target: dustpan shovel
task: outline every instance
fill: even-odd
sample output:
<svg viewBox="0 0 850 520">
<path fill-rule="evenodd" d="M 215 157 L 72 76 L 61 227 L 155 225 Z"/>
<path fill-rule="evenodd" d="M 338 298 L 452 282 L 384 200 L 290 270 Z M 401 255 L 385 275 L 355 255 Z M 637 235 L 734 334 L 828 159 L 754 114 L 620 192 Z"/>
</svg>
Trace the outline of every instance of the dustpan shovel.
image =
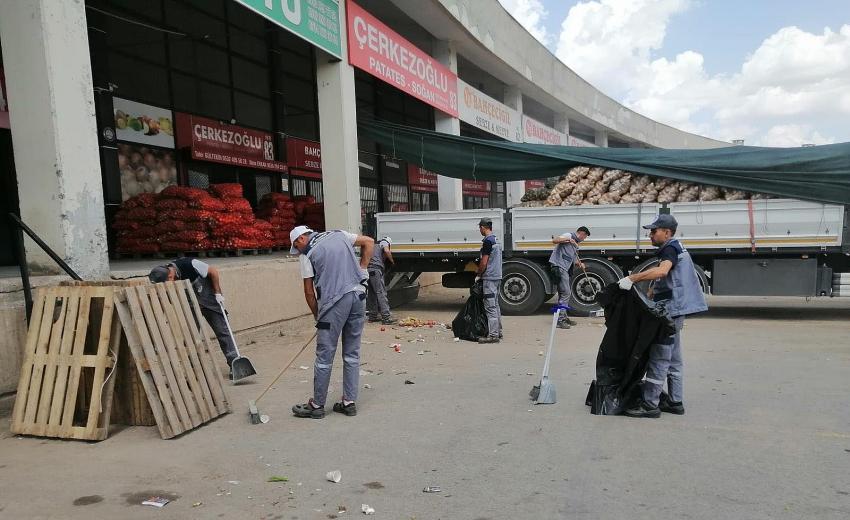
<svg viewBox="0 0 850 520">
<path fill-rule="evenodd" d="M 221 303 L 219 303 L 227 327 L 236 352 L 236 357 L 231 364 L 231 380 L 235 382 L 242 379 L 256 374 L 256 370 L 250 360 L 246 357 L 242 357 L 240 353 L 228 319 L 227 313 Z"/>
</svg>

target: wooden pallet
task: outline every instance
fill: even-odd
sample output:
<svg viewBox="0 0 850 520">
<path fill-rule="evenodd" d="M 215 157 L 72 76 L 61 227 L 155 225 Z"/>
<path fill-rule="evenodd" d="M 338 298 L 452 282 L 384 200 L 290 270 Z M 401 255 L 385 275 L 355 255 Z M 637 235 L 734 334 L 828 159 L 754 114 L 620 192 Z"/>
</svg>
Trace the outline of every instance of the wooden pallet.
<svg viewBox="0 0 850 520">
<path fill-rule="evenodd" d="M 21 373 L 11 423 L 11 432 L 19 434 L 86 440 L 101 440 L 107 438 L 115 381 L 115 366 L 119 350 L 121 326 L 114 312 L 114 291 L 119 282 L 101 285 L 85 285 L 81 282 L 70 282 L 59 286 L 40 288 L 36 291 L 31 322 L 27 337 Z"/>
<path fill-rule="evenodd" d="M 201 328 L 203 320 L 196 297 L 189 281 L 183 280 L 145 286 L 131 287 L 118 292 L 116 306 L 139 375 L 161 436 L 166 439 L 179 435 L 230 411 L 223 385 L 223 378 L 213 357 L 211 344 Z"/>
</svg>

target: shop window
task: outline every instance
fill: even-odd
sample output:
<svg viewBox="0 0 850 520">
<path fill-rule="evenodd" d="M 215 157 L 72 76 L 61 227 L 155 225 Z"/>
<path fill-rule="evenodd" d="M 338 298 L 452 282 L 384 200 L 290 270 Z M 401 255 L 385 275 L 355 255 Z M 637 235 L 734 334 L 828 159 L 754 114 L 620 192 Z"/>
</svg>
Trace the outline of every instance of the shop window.
<svg viewBox="0 0 850 520">
<path fill-rule="evenodd" d="M 195 65 L 196 59 L 194 49 L 194 43 L 190 38 L 173 35 L 168 35 L 169 58 L 171 67 L 180 70 L 191 73 L 195 73 Z"/>
<path fill-rule="evenodd" d="M 196 9 L 220 18 L 225 18 L 225 13 L 224 4 L 223 0 L 185 0 Z"/>
<path fill-rule="evenodd" d="M 240 54 L 256 61 L 263 62 L 267 62 L 267 47 L 264 40 L 248 34 L 235 28 L 231 28 L 230 33 L 230 47 L 233 52 Z M 260 17 L 253 15 L 256 19 Z"/>
<path fill-rule="evenodd" d="M 256 202 L 258 203 L 261 198 L 265 195 L 272 192 L 272 179 L 271 175 L 261 174 L 255 174 L 255 188 Z"/>
<path fill-rule="evenodd" d="M 162 106 L 169 106 L 169 94 L 166 69 L 131 58 L 118 53 L 110 52 L 109 57 L 110 80 L 118 86 L 116 95 L 127 98 Z"/>
<path fill-rule="evenodd" d="M 193 78 L 176 72 L 172 72 L 171 77 L 172 81 L 173 97 L 174 105 L 175 109 L 192 113 L 196 113 L 200 110 L 196 80 Z"/>
<path fill-rule="evenodd" d="M 135 24 L 129 23 L 111 16 L 103 16 L 107 35 L 107 44 L 110 49 L 141 58 L 162 65 L 166 64 L 165 40 L 162 32 Z"/>
<path fill-rule="evenodd" d="M 243 125 L 268 130 L 272 130 L 272 112 L 269 100 L 260 98 L 239 92 L 234 92 L 235 110 L 235 117 L 240 125 Z"/>
<path fill-rule="evenodd" d="M 188 185 L 191 187 L 206 189 L 209 187 L 210 183 L 209 174 L 198 170 L 192 167 L 188 168 Z"/>
<path fill-rule="evenodd" d="M 286 109 L 284 132 L 289 135 L 300 137 L 306 139 L 319 140 L 317 120 L 315 113 L 309 112 L 305 112 L 297 107 L 292 107 L 287 104 Z"/>
<path fill-rule="evenodd" d="M 264 97 L 269 97 L 269 79 L 267 69 L 243 59 L 236 57 L 232 57 L 233 77 L 233 87 Z"/>
<path fill-rule="evenodd" d="M 285 78 L 293 77 L 305 80 L 310 80 L 314 77 L 312 57 L 309 54 L 306 56 L 283 50 L 278 54 L 279 68 Z"/>
<path fill-rule="evenodd" d="M 289 78 L 283 86 L 284 102 L 289 105 L 307 108 L 311 111 L 315 111 L 316 100 L 315 93 L 315 83 Z"/>
<path fill-rule="evenodd" d="M 200 114 L 219 119 L 229 121 L 232 117 L 233 112 L 231 104 L 231 91 L 227 88 L 204 82 L 199 82 L 199 87 L 200 101 L 199 110 Z"/>
<path fill-rule="evenodd" d="M 408 211 L 410 206 L 408 187 L 404 185 L 384 184 L 383 188 L 385 200 L 384 209 L 391 212 Z"/>
<path fill-rule="evenodd" d="M 438 198 L 436 193 L 411 191 L 411 211 L 436 211 L 438 208 Z"/>
</svg>

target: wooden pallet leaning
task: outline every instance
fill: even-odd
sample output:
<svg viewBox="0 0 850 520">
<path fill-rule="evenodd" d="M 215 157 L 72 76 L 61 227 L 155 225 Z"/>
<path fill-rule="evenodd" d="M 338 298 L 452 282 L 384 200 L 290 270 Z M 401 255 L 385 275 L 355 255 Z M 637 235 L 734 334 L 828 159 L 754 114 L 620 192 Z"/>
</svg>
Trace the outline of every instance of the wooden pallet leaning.
<svg viewBox="0 0 850 520">
<path fill-rule="evenodd" d="M 10 429 L 12 433 L 80 440 L 104 440 L 108 434 L 115 379 L 114 375 L 121 334 L 121 325 L 114 312 L 114 285 L 89 285 L 73 282 L 59 286 L 39 288 L 36 293 Z"/>
<path fill-rule="evenodd" d="M 118 293 L 116 307 L 137 369 L 161 436 L 166 439 L 179 435 L 230 411 L 223 384 L 224 380 L 214 360 L 211 344 L 200 328 L 203 318 L 190 283 L 184 280 L 128 288 Z"/>
</svg>

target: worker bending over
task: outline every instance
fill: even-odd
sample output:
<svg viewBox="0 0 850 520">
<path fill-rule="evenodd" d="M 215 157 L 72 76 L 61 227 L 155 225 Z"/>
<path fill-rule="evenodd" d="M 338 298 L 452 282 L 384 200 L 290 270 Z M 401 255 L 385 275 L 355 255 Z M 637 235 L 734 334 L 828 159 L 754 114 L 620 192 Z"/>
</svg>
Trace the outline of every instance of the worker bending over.
<svg viewBox="0 0 850 520">
<path fill-rule="evenodd" d="M 642 399 L 635 407 L 625 411 L 626 416 L 656 418 L 663 412 L 684 415 L 683 394 L 683 364 L 681 340 L 681 332 L 685 317 L 708 309 L 696 270 L 690 255 L 682 244 L 674 238 L 678 223 L 672 215 L 662 214 L 644 228 L 650 230 L 651 243 L 657 247 L 658 266 L 623 278 L 619 282 L 620 289 L 631 290 L 633 283 L 649 280 L 655 281 L 650 290 L 654 302 L 663 302 L 669 316 L 674 320 L 675 333 L 651 346 L 645 380 L 642 387 Z M 668 393 L 661 398 L 665 380 L 668 386 Z"/>
<path fill-rule="evenodd" d="M 342 335 L 343 379 L 343 398 L 332 407 L 334 411 L 350 416 L 358 414 L 355 402 L 358 396 L 359 384 L 361 335 L 364 326 L 366 289 L 368 277 L 367 266 L 372 256 L 374 243 L 372 238 L 338 230 L 317 233 L 306 226 L 298 226 L 290 232 L 292 254 L 300 255 L 300 266 L 306 302 L 316 320 L 317 336 L 316 357 L 314 365 L 314 386 L 313 397 L 306 403 L 293 406 L 292 411 L 296 417 L 322 419 L 325 415 L 325 406 L 334 358 L 339 340 Z M 360 261 L 355 255 L 354 246 L 360 247 Z"/>
<path fill-rule="evenodd" d="M 568 329 L 576 323 L 569 319 L 567 312 L 571 295 L 571 271 L 574 264 L 582 269 L 586 268 L 578 257 L 579 244 L 591 234 L 587 227 L 582 226 L 577 229 L 575 233 L 566 233 L 554 238 L 552 242 L 556 245 L 549 259 L 551 271 L 557 283 L 558 291 L 558 304 L 565 309 L 560 310 L 557 324 L 557 328 Z"/>
</svg>

